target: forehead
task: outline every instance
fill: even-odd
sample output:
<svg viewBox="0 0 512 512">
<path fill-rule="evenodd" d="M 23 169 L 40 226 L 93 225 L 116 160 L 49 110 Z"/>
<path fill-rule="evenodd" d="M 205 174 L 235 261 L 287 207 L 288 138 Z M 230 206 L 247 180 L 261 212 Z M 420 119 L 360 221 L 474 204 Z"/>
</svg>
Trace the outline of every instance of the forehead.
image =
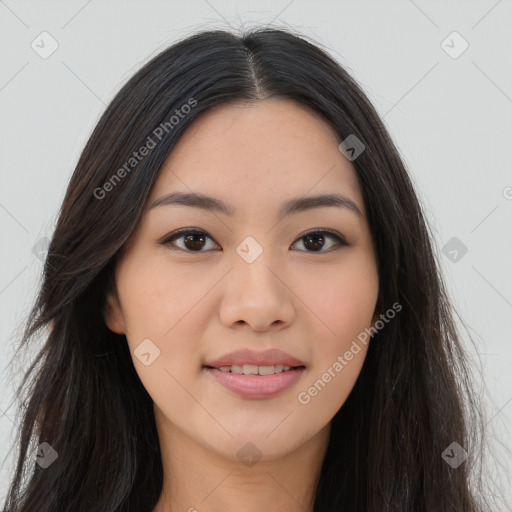
<svg viewBox="0 0 512 512">
<path fill-rule="evenodd" d="M 148 199 L 149 204 L 156 198 L 171 191 L 198 192 L 217 197 L 243 211 L 244 205 L 258 207 L 262 209 L 278 207 L 286 198 L 331 193 L 339 193 L 351 199 L 364 214 L 364 204 L 354 167 L 338 149 L 340 140 L 334 129 L 317 113 L 305 106 L 291 100 L 273 99 L 252 103 L 232 103 L 220 105 L 201 115 L 184 133 L 167 159 Z"/>
</svg>

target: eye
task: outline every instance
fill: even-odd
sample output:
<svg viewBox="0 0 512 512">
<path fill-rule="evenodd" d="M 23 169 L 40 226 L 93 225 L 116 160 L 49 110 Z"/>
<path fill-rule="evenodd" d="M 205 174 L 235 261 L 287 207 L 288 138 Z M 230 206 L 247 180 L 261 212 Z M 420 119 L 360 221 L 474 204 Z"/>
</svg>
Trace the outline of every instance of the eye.
<svg viewBox="0 0 512 512">
<path fill-rule="evenodd" d="M 206 232 L 187 228 L 188 229 L 183 229 L 176 232 L 167 237 L 159 243 L 163 245 L 167 245 L 169 244 L 173 245 L 174 240 L 184 239 L 183 243 L 185 247 L 178 246 L 178 249 L 170 249 L 173 250 L 181 250 L 187 252 L 206 252 L 200 250 L 204 245 L 204 241 L 207 239 L 213 240 Z"/>
<path fill-rule="evenodd" d="M 159 242 L 162 245 L 174 245 L 177 249 L 170 248 L 170 250 L 176 251 L 193 252 L 207 252 L 202 250 L 205 246 L 205 240 L 213 240 L 205 231 L 188 228 L 185 228 L 170 235 Z M 342 246 L 349 246 L 344 237 L 336 232 L 329 230 L 312 230 L 302 235 L 293 245 L 302 242 L 304 246 L 313 249 L 304 252 L 330 252 L 330 250 L 322 250 L 325 246 L 325 240 L 330 239 L 335 241 L 334 250 Z M 181 239 L 183 239 L 181 246 L 173 242 Z"/>
<path fill-rule="evenodd" d="M 314 230 L 306 233 L 299 238 L 297 243 L 302 240 L 303 245 L 313 249 L 313 250 L 306 252 L 330 252 L 330 250 L 322 250 L 325 246 L 325 240 L 328 239 L 335 240 L 334 250 L 342 246 L 348 246 L 348 244 L 343 236 L 331 230 Z"/>
</svg>

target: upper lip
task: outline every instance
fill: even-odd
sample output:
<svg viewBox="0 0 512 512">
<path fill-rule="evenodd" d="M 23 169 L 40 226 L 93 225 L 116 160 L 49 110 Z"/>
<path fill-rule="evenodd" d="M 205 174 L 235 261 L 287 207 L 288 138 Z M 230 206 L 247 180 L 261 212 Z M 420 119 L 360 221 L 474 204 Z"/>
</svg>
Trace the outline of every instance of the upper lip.
<svg viewBox="0 0 512 512">
<path fill-rule="evenodd" d="M 292 367 L 301 366 L 305 366 L 304 362 L 279 349 L 269 349 L 262 351 L 255 351 L 248 349 L 242 349 L 224 355 L 214 360 L 205 363 L 204 366 L 216 368 L 227 366 L 237 365 L 241 366 L 245 364 L 261 366 L 286 365 Z"/>
</svg>

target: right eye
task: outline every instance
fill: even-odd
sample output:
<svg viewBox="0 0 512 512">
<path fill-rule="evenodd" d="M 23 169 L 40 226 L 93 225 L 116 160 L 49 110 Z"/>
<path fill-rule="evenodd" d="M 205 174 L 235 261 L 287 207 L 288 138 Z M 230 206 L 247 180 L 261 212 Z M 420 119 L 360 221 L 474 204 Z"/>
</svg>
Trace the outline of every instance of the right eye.
<svg viewBox="0 0 512 512">
<path fill-rule="evenodd" d="M 207 233 L 201 230 L 197 230 L 188 228 L 185 228 L 171 234 L 158 243 L 167 246 L 171 245 L 176 247 L 175 240 L 184 239 L 183 242 L 184 247 L 173 248 L 169 247 L 169 249 L 173 251 L 196 252 L 207 252 L 202 250 L 201 250 L 204 246 L 206 238 L 207 239 L 213 240 Z"/>
</svg>

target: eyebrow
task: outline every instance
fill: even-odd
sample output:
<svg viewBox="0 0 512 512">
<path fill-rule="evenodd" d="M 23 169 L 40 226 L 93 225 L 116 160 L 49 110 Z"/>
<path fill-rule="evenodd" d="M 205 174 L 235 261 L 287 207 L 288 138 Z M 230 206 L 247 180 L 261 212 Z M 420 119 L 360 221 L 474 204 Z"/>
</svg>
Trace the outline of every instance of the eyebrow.
<svg viewBox="0 0 512 512">
<path fill-rule="evenodd" d="M 315 196 L 309 196 L 291 199 L 282 205 L 278 215 L 279 218 L 313 209 L 324 207 L 337 207 L 347 209 L 362 218 L 363 215 L 356 203 L 348 198 L 338 194 L 322 194 Z M 186 206 L 212 212 L 217 212 L 222 213 L 228 216 L 233 216 L 236 210 L 232 206 L 227 204 L 216 198 L 199 193 L 181 192 L 176 191 L 164 195 L 154 200 L 148 209 L 166 205 L 177 205 Z"/>
</svg>

